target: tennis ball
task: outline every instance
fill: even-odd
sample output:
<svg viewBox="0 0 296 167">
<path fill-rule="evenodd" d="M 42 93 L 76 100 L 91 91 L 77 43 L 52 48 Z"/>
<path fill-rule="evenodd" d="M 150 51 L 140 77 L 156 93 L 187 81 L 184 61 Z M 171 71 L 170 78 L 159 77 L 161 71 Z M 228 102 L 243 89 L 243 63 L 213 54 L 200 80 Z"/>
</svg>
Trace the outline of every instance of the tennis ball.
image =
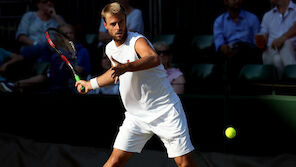
<svg viewBox="0 0 296 167">
<path fill-rule="evenodd" d="M 227 138 L 232 139 L 236 136 L 236 130 L 232 127 L 228 127 L 225 131 L 225 135 Z"/>
</svg>

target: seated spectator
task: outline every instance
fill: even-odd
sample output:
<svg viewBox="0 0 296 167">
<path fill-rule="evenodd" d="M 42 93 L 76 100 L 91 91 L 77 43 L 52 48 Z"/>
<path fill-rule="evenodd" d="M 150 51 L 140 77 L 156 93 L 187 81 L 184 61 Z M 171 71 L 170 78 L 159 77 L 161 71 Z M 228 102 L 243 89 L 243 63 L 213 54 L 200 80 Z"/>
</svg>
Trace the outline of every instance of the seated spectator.
<svg viewBox="0 0 296 167">
<path fill-rule="evenodd" d="M 50 92 L 56 92 L 69 93 L 75 91 L 74 83 L 75 83 L 73 74 L 69 71 L 68 67 L 65 63 L 61 58 L 59 54 L 55 53 L 51 56 L 51 62 L 38 62 L 33 66 L 35 67 L 31 77 L 13 82 L 0 83 L 5 91 L 6 92 L 16 92 L 14 91 L 23 92 L 25 88 L 30 91 L 36 91 L 37 87 L 43 86 L 41 89 L 43 91 L 47 91 L 47 85 Z M 82 79 L 89 75 L 90 71 L 90 58 L 88 51 L 83 46 L 79 44 L 75 44 L 77 54 L 76 58 L 68 58 L 71 63 L 78 74 Z M 71 40 L 75 41 L 75 32 L 73 26 L 65 24 L 58 28 L 61 32 L 67 35 Z M 40 89 L 37 90 L 38 92 Z"/>
<path fill-rule="evenodd" d="M 117 0 L 118 2 L 122 4 L 126 11 L 127 15 L 126 20 L 126 24 L 128 31 L 137 32 L 141 34 L 145 33 L 144 32 L 144 24 L 142 16 L 142 13 L 140 9 L 134 8 L 129 4 L 129 0 Z M 108 33 L 104 26 L 105 21 L 101 18 L 99 30 L 99 34 L 98 39 L 100 43 L 99 42 L 99 46 L 101 46 L 105 44 L 111 40 L 111 36 Z"/>
<path fill-rule="evenodd" d="M 183 94 L 184 92 L 185 79 L 183 74 L 179 69 L 172 66 L 173 53 L 171 51 L 168 45 L 164 42 L 157 42 L 153 44 L 156 51 L 160 57 L 163 65 L 167 72 L 167 76 L 169 80 L 169 81 L 177 94 Z"/>
<path fill-rule="evenodd" d="M 6 79 L 3 75 L 6 71 L 7 67 L 11 64 L 15 64 L 14 63 L 21 60 L 22 58 L 19 54 L 13 53 L 2 48 L 0 48 L 0 81 L 6 81 Z"/>
<path fill-rule="evenodd" d="M 22 46 L 20 52 L 24 59 L 29 60 L 50 61 L 51 52 L 47 43 L 44 33 L 49 28 L 56 28 L 60 25 L 64 24 L 64 20 L 60 16 L 56 14 L 53 1 L 51 0 L 35 0 L 34 3 L 37 7 L 36 13 L 31 11 L 24 14 L 21 20 L 16 33 L 16 40 L 21 43 Z"/>
<path fill-rule="evenodd" d="M 88 94 L 97 94 L 114 95 L 119 95 L 119 82 L 115 83 L 117 84 L 113 84 L 108 86 L 102 87 L 98 89 L 93 90 Z M 107 56 L 106 55 L 104 49 L 102 52 L 100 64 L 101 66 L 101 73 L 103 73 L 110 69 L 111 65 L 111 63 Z M 87 80 L 89 80 L 94 77 L 89 76 Z"/>
<path fill-rule="evenodd" d="M 296 64 L 295 56 L 296 40 L 296 5 L 290 0 L 271 0 L 271 3 L 276 6 L 269 11 L 265 13 L 262 20 L 260 33 L 256 37 L 256 43 L 258 47 L 263 49 L 264 51 L 262 55 L 263 64 L 273 64 L 277 68 L 279 76 L 280 75 L 284 67 L 291 64 Z"/>
<path fill-rule="evenodd" d="M 260 52 L 255 46 L 255 34 L 259 32 L 260 27 L 260 23 L 257 16 L 247 11 L 242 9 L 243 0 L 224 0 L 224 3 L 227 8 L 227 12 L 226 12 L 221 15 L 215 20 L 213 29 L 214 33 L 214 39 L 216 50 L 219 54 L 223 55 L 226 59 L 227 65 L 227 73 L 229 78 L 232 79 L 236 77 L 240 71 L 243 65 L 253 63 L 261 63 Z"/>
</svg>

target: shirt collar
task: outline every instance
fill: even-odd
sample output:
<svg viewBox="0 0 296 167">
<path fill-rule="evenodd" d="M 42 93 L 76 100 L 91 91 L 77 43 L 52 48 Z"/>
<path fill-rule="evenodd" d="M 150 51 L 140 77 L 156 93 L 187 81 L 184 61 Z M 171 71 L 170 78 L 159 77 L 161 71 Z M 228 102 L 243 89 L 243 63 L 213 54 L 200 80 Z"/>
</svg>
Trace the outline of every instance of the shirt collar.
<svg viewBox="0 0 296 167">
<path fill-rule="evenodd" d="M 245 18 L 245 14 L 243 10 L 240 10 L 240 12 L 238 18 L 240 19 L 244 19 Z M 228 20 L 232 19 L 229 14 L 229 12 L 226 12 L 226 17 Z"/>
<path fill-rule="evenodd" d="M 290 0 L 288 7 L 288 10 L 296 10 L 296 4 L 295 4 Z M 272 10 L 274 13 L 279 11 L 278 10 L 278 9 L 276 5 Z"/>
</svg>

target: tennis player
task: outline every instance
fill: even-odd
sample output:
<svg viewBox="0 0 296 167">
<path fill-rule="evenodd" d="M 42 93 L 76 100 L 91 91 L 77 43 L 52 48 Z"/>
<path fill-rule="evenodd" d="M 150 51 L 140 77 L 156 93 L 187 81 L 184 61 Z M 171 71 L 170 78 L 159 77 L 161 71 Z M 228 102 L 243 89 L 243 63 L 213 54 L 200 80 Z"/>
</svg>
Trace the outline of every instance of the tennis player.
<svg viewBox="0 0 296 167">
<path fill-rule="evenodd" d="M 112 63 L 112 67 L 108 71 L 101 75 L 88 81 L 77 81 L 76 86 L 79 93 L 86 93 L 93 89 L 95 89 L 115 83 L 120 79 L 120 94 L 126 111 L 124 120 L 115 140 L 112 153 L 104 167 L 117 167 L 124 166 L 135 152 L 140 153 L 147 141 L 155 134 L 159 137 L 166 147 L 169 158 L 173 158 L 179 167 L 197 167 L 194 161 L 192 155 L 194 148 L 191 142 L 188 129 L 186 117 L 179 98 L 174 91 L 167 78 L 165 69 L 161 64 L 160 59 L 150 42 L 143 36 L 137 33 L 128 32 L 126 26 L 126 14 L 124 9 L 119 3 L 115 2 L 109 4 L 104 7 L 101 14 L 104 20 L 104 25 L 113 39 L 106 47 L 106 54 Z M 81 86 L 85 86 L 85 92 L 81 92 Z"/>
</svg>

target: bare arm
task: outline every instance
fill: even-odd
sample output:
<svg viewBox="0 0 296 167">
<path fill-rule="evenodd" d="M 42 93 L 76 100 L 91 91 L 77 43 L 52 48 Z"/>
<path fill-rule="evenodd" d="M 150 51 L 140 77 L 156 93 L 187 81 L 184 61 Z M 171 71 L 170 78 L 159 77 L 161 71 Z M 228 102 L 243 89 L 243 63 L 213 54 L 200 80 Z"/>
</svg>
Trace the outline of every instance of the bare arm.
<svg viewBox="0 0 296 167">
<path fill-rule="evenodd" d="M 141 39 L 138 39 L 135 45 L 135 49 L 138 54 L 140 57 L 140 59 L 130 63 L 131 62 L 123 63 L 125 64 L 120 63 L 116 60 L 111 57 L 111 60 L 115 65 L 112 67 L 106 72 L 100 76 L 96 78 L 98 85 L 101 87 L 105 86 L 110 85 L 117 82 L 119 76 L 129 71 L 130 72 L 144 70 L 155 67 L 159 65 L 160 65 L 160 59 L 159 57 L 144 38 L 139 38 Z M 91 90 L 93 89 L 90 83 L 90 81 L 85 81 L 81 80 L 81 81 L 76 82 L 75 86 L 77 87 L 78 92 L 83 93 L 87 93 Z M 81 87 L 84 86 L 85 88 L 85 92 L 81 92 Z"/>
<path fill-rule="evenodd" d="M 32 46 L 34 43 L 34 41 L 25 35 L 23 34 L 18 37 L 18 41 L 22 44 L 28 46 Z"/>
<path fill-rule="evenodd" d="M 101 75 L 97 77 L 96 76 L 96 80 L 99 86 L 102 87 L 113 84 L 115 81 L 115 80 L 112 76 L 113 70 L 111 70 L 111 67 L 110 69 Z M 92 90 L 93 90 L 93 88 L 90 83 L 90 81 L 79 80 L 81 81 L 77 81 L 75 85 L 76 86 L 79 93 L 81 93 L 85 94 Z M 83 86 L 85 87 L 85 91 L 83 92 L 81 92 L 81 87 Z"/>
<path fill-rule="evenodd" d="M 4 63 L 0 66 L 0 72 L 4 72 L 9 65 L 14 64 L 14 63 L 23 59 L 23 57 L 17 54 L 13 53 L 11 56 L 11 59 Z"/>
<path fill-rule="evenodd" d="M 136 52 L 140 57 L 141 58 L 133 62 L 128 62 L 124 64 L 120 63 L 111 57 L 111 61 L 116 65 L 111 69 L 114 71 L 112 75 L 113 78 L 117 78 L 118 77 L 126 72 L 131 72 L 149 69 L 157 66 L 161 64 L 160 59 L 158 55 L 156 53 L 150 46 L 146 40 L 147 39 L 141 38 L 140 38 L 136 41 L 135 48 Z"/>
<path fill-rule="evenodd" d="M 181 75 L 172 82 L 172 86 L 176 93 L 178 94 L 182 94 L 184 93 L 184 89 L 185 79 L 183 75 Z"/>
<path fill-rule="evenodd" d="M 296 22 L 294 22 L 294 23 L 290 28 L 288 31 L 278 38 L 273 41 L 271 47 L 274 48 L 281 48 L 286 40 L 288 40 L 288 39 L 293 37 L 296 36 Z"/>
<path fill-rule="evenodd" d="M 56 11 L 54 7 L 53 7 L 49 9 L 49 12 L 53 18 L 57 21 L 59 25 L 61 25 L 65 24 L 64 20 L 58 15 L 57 15 Z"/>
</svg>

